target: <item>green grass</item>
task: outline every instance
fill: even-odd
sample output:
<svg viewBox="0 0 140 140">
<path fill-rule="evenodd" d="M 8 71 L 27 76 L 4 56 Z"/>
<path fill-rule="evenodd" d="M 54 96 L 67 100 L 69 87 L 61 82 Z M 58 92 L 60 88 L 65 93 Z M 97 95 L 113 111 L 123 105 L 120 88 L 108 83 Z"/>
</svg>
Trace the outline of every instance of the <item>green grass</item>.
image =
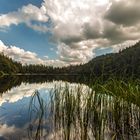
<svg viewBox="0 0 140 140">
<path fill-rule="evenodd" d="M 131 80 L 127 81 L 115 79 L 110 79 L 103 83 L 99 81 L 94 82 L 94 84 L 90 84 L 90 88 L 83 86 L 85 85 L 80 85 L 71 87 L 67 82 L 63 88 L 62 85 L 56 85 L 53 90 L 49 93 L 50 95 L 50 100 L 48 105 L 44 106 L 47 102 L 41 98 L 40 93 L 36 92 L 33 96 L 30 105 L 33 105 L 33 101 L 37 100 L 39 104 L 36 114 L 38 115 L 38 125 L 41 132 L 41 126 L 46 125 L 41 123 L 43 118 L 40 114 L 44 114 L 49 110 L 51 115 L 47 119 L 51 120 L 52 129 L 51 134 L 53 135 L 53 139 L 57 140 L 90 140 L 88 139 L 95 140 L 104 140 L 105 138 L 111 140 L 117 140 L 117 139 L 121 140 L 132 139 L 136 140 L 140 139 L 140 84 L 139 80 Z M 40 138 L 40 135 L 36 134 L 36 139 Z"/>
</svg>

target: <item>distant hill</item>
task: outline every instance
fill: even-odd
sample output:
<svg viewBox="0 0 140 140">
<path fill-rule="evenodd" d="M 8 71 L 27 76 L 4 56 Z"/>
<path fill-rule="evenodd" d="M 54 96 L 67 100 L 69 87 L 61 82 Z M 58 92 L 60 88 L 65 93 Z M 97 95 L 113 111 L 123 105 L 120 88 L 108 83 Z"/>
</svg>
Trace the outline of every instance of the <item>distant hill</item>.
<svg viewBox="0 0 140 140">
<path fill-rule="evenodd" d="M 77 71 L 77 73 L 90 74 L 88 73 L 95 75 L 95 76 L 108 75 L 126 76 L 135 76 L 140 77 L 140 42 L 138 42 L 138 43 L 130 47 L 123 50 L 118 53 L 113 53 L 99 56 L 93 59 L 87 63 L 83 65 L 79 66 L 73 67 L 73 70 Z"/>
<path fill-rule="evenodd" d="M 21 67 L 21 64 L 20 64 L 16 62 L 15 62 L 11 59 L 6 56 L 5 56 L 2 54 L 0 54 L 0 74 L 5 73 L 5 74 L 8 73 L 8 74 L 13 73 L 17 73 L 18 72 L 20 67 Z"/>
</svg>

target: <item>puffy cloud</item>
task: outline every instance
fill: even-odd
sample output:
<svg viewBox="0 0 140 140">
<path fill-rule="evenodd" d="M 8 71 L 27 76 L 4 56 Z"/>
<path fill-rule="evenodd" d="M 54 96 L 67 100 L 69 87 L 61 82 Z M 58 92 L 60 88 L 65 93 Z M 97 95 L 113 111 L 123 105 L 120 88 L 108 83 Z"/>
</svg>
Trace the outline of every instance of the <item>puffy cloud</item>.
<svg viewBox="0 0 140 140">
<path fill-rule="evenodd" d="M 119 13 L 123 20 L 133 20 L 132 24 L 133 23 L 139 20 L 139 8 L 135 2 L 133 2 L 133 6 L 131 6 L 131 3 L 125 0 L 119 1 L 111 0 L 113 1 L 105 0 L 79 0 L 75 1 L 75 0 L 68 1 L 62 0 L 61 2 L 57 0 L 53 1 L 49 0 L 44 0 L 44 3 L 42 5 L 46 11 L 47 15 L 49 16 L 53 24 L 52 32 L 54 39 L 58 44 L 58 53 L 60 60 L 73 64 L 78 63 L 84 63 L 90 60 L 95 56 L 94 52 L 93 52 L 95 48 L 100 47 L 112 47 L 112 45 L 118 45 L 127 41 L 131 41 L 139 39 L 140 34 L 139 32 L 140 28 L 135 26 L 127 27 L 123 26 L 117 22 L 114 22 L 108 18 L 110 14 L 113 14 L 111 10 L 114 10 L 115 17 L 111 16 L 115 18 L 119 17 Z M 125 15 L 127 11 L 131 12 L 132 10 L 137 9 L 132 13 L 135 14 L 135 19 L 131 18 Z M 115 11 L 120 9 L 120 12 Z M 120 18 L 117 20 L 121 22 Z M 130 16 L 134 17 L 131 14 Z M 119 7 L 117 6 L 122 5 Z M 130 33 L 131 30 L 131 35 Z"/>
<path fill-rule="evenodd" d="M 27 26 L 31 28 L 36 31 L 43 32 L 41 33 L 46 33 L 48 30 L 47 26 L 40 24 L 33 24 L 29 22 L 28 24 L 27 22 Z"/>
<path fill-rule="evenodd" d="M 3 28 L 8 27 L 13 24 L 13 25 L 17 25 L 21 23 L 25 23 L 28 26 L 34 29 L 39 31 L 43 31 L 44 27 L 46 31 L 46 29 L 47 27 L 39 25 L 32 25 L 32 22 L 31 21 L 41 22 L 46 23 L 48 20 L 49 19 L 47 15 L 46 15 L 44 10 L 42 9 L 44 8 L 39 8 L 31 4 L 30 4 L 26 6 L 24 6 L 20 9 L 18 9 L 18 11 L 7 13 L 9 14 L 4 14 L 0 15 L 0 28 Z M 40 28 L 42 27 L 43 29 Z"/>
<path fill-rule="evenodd" d="M 109 10 L 106 12 L 105 17 L 111 21 L 117 24 L 121 24 L 125 26 L 128 26 L 138 24 L 140 20 L 140 1 L 138 0 L 121 0 L 119 1 L 113 1 L 111 6 Z"/>
<path fill-rule="evenodd" d="M 100 47 L 102 48 L 107 47 L 118 46 L 120 49 L 119 44 L 123 43 L 127 41 L 134 41 L 139 39 L 140 35 L 140 25 L 138 24 L 140 20 L 140 2 L 137 0 L 103 0 L 60 0 L 62 1 L 56 0 L 44 0 L 40 8 L 37 7 L 30 4 L 26 6 L 24 6 L 16 12 L 13 12 L 0 16 L 0 27 L 10 26 L 12 24 L 26 23 L 26 25 L 33 29 L 44 33 L 49 31 L 52 35 L 52 39 L 57 45 L 57 51 L 58 57 L 56 60 L 52 60 L 46 59 L 47 63 L 57 65 L 61 64 L 61 66 L 69 64 L 73 64 L 84 63 L 91 59 L 95 56 L 94 49 Z M 50 28 L 45 25 L 50 20 Z M 39 24 L 34 24 L 30 21 L 38 21 Z M 42 25 L 41 23 L 46 23 Z"/>
<path fill-rule="evenodd" d="M 21 49 L 15 46 L 6 46 L 0 39 L 0 53 L 2 53 L 7 56 L 11 58 L 15 61 L 21 62 L 23 64 L 43 64 L 45 65 L 57 67 L 60 66 L 60 67 L 66 65 L 65 63 L 61 61 L 56 59 L 54 60 L 49 59 L 48 57 L 44 56 L 44 59 L 39 58 L 36 53 L 28 51 L 26 51 L 23 49 Z"/>
<path fill-rule="evenodd" d="M 101 36 L 102 32 L 102 28 L 101 17 L 104 11 L 107 7 L 108 0 L 104 1 L 104 3 L 100 2 L 96 0 L 80 0 L 74 1 L 76 0 L 66 1 L 64 0 L 60 1 L 56 0 L 54 1 L 48 0 L 44 0 L 44 2 L 42 5 L 46 11 L 47 14 L 50 18 L 53 24 L 52 32 L 53 36 L 53 38 L 58 45 L 58 55 L 60 60 L 70 64 L 75 64 L 84 63 L 88 61 L 94 57 L 93 49 L 95 45 L 93 39 L 97 39 Z M 93 44 L 90 43 L 92 42 Z"/>
<path fill-rule="evenodd" d="M 116 45 L 122 43 L 126 42 L 124 41 L 138 40 L 140 36 L 139 29 L 140 31 L 140 27 L 139 26 L 135 26 L 123 27 L 125 26 L 115 24 L 109 21 L 105 21 L 104 24 L 103 37 L 109 40 L 110 42 L 109 46 L 110 45 L 111 46 L 115 44 Z"/>
<path fill-rule="evenodd" d="M 29 51 L 25 51 L 24 49 L 21 49 L 15 46 L 10 46 L 10 47 L 5 45 L 0 39 L 0 52 L 16 61 L 22 62 L 23 64 L 36 63 L 43 63 L 43 59 L 42 61 L 41 59 L 37 57 L 37 54 Z"/>
<path fill-rule="evenodd" d="M 128 43 L 125 42 L 132 42 L 133 45 L 133 41 L 138 40 L 139 40 L 140 34 L 140 25 L 138 24 L 140 20 L 140 1 L 136 0 L 131 1 L 125 0 L 111 0 L 111 3 L 109 9 L 105 12 L 103 21 L 104 27 L 104 37 L 108 39 L 110 41 L 110 45 L 114 45 L 119 47 L 117 48 L 120 48 L 120 42 L 123 49 L 127 45 L 123 45 Z"/>
<path fill-rule="evenodd" d="M 86 43 L 88 42 L 83 43 L 85 42 L 79 42 L 81 43 L 76 44 L 78 43 L 72 45 L 71 47 L 63 43 L 64 44 L 60 44 L 60 46 L 58 48 L 58 52 L 60 60 L 61 60 L 68 63 L 73 64 L 78 64 L 82 62 L 84 62 L 82 63 L 86 62 L 92 58 L 93 58 L 93 54 L 92 49 L 89 49 Z"/>
<path fill-rule="evenodd" d="M 131 40 L 127 41 L 123 43 L 115 45 L 112 46 L 113 50 L 113 52 L 118 52 L 123 49 L 127 48 L 133 45 L 134 45 L 140 41 L 137 40 Z"/>
</svg>

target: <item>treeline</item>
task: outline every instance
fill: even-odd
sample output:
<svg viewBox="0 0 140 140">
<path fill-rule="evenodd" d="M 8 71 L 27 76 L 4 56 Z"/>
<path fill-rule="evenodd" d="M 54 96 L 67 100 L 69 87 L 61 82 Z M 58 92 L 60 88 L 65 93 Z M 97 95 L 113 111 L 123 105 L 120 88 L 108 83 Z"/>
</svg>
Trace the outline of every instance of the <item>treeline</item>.
<svg viewBox="0 0 140 140">
<path fill-rule="evenodd" d="M 20 72 L 20 68 L 23 66 L 19 63 L 17 62 L 15 62 L 10 58 L 1 53 L 0 56 L 0 74 L 9 74 L 16 73 Z"/>
<path fill-rule="evenodd" d="M 118 76 L 131 77 L 129 76 L 136 77 L 140 77 L 140 42 L 138 42 L 138 43 L 128 48 L 123 50 L 118 53 L 113 53 L 100 56 L 93 59 L 87 63 L 83 65 L 71 66 L 59 68 L 55 68 L 50 66 L 38 65 L 30 65 L 22 66 L 20 63 L 14 62 L 9 58 L 1 54 L 0 57 L 0 71 L 6 73 L 14 73 L 33 74 L 64 74 L 69 75 L 67 74 L 76 75 L 87 75 L 100 76 L 104 75 L 105 76 L 111 75 Z"/>
<path fill-rule="evenodd" d="M 115 53 L 103 55 L 95 58 L 86 64 L 79 67 L 78 69 L 82 69 L 78 71 L 82 71 L 84 73 L 92 73 L 92 74 L 97 76 L 104 75 L 112 75 L 128 77 L 132 76 L 133 77 L 139 77 L 140 79 L 140 42 L 138 42 L 138 43 L 128 48 L 123 50 L 118 53 Z"/>
<path fill-rule="evenodd" d="M 62 68 L 55 68 L 51 66 L 39 65 L 32 65 L 34 64 L 26 65 L 22 65 L 21 63 L 13 61 L 12 59 L 7 56 L 6 56 L 2 53 L 0 53 L 0 75 L 5 74 L 20 74 L 18 73 L 27 74 L 55 74 L 55 73 L 57 74 L 62 72 Z"/>
<path fill-rule="evenodd" d="M 118 53 L 112 53 L 104 55 L 99 56 L 93 59 L 87 63 L 83 65 L 71 66 L 70 66 L 57 70 L 63 73 L 75 74 L 82 75 L 91 75 L 95 77 L 99 77 L 103 76 L 106 77 L 110 76 L 123 77 L 133 77 L 140 78 L 140 42 L 139 42 L 134 45 L 121 51 Z"/>
</svg>

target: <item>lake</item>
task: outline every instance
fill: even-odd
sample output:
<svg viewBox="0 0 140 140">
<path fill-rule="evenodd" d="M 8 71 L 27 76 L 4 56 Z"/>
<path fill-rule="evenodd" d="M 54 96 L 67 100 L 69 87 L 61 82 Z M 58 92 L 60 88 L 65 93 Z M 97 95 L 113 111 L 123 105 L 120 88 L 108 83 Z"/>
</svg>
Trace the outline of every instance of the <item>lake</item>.
<svg viewBox="0 0 140 140">
<path fill-rule="evenodd" d="M 7 77 L 9 76 L 0 78 L 0 140 L 140 140 L 140 108 L 139 99 L 134 96 L 130 98 L 125 97 L 120 94 L 112 94 L 108 92 L 103 92 L 101 91 L 95 92 L 96 87 L 92 86 L 86 82 L 82 82 L 81 77 L 72 76 L 63 78 L 50 76 L 46 77 L 42 76 L 42 77 L 37 76 L 29 77 L 20 76 L 18 77 Z"/>
</svg>

